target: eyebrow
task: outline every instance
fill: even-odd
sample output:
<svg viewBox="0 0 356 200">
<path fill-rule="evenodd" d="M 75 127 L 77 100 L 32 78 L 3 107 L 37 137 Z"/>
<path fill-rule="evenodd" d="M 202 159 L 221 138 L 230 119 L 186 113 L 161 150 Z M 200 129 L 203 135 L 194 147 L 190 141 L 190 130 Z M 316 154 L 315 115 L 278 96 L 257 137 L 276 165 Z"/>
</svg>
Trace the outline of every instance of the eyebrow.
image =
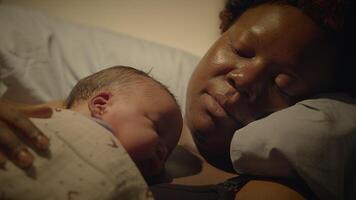
<svg viewBox="0 0 356 200">
<path fill-rule="evenodd" d="M 245 45 L 246 41 L 252 40 L 254 44 L 260 44 L 261 42 L 261 41 L 257 34 L 258 30 L 254 30 L 257 28 L 255 27 L 250 27 L 248 28 L 242 25 L 241 26 L 245 27 L 245 30 L 243 32 L 239 30 L 234 31 L 232 34 L 228 34 L 229 42 L 232 46 L 234 46 L 232 40 L 233 35 L 237 35 L 237 33 L 240 37 L 240 38 L 242 37 L 247 38 L 241 41 L 240 39 L 238 42 L 243 45 Z"/>
<path fill-rule="evenodd" d="M 253 38 L 254 42 L 257 42 L 255 43 L 260 44 L 261 42 L 260 37 L 257 36 L 259 35 L 257 35 L 259 31 L 260 30 L 255 30 L 258 28 L 254 27 L 252 27 L 249 29 L 248 30 L 246 34 L 246 36 L 248 39 Z"/>
</svg>

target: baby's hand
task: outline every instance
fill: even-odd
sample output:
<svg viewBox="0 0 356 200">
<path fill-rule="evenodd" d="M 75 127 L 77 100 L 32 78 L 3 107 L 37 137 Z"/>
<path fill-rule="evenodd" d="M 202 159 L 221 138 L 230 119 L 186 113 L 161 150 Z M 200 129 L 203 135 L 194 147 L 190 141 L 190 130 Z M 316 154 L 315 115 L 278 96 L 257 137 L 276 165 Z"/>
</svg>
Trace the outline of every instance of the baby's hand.
<svg viewBox="0 0 356 200">
<path fill-rule="evenodd" d="M 28 150 L 24 142 L 28 142 L 29 144 L 33 145 L 36 150 L 40 151 L 44 151 L 48 150 L 49 144 L 49 140 L 27 117 L 48 118 L 52 115 L 52 108 L 45 106 L 21 106 L 6 102 L 0 100 L 0 166 L 4 165 L 7 159 L 11 160 L 15 164 L 21 168 L 27 168 L 31 166 L 34 160 L 34 158 Z"/>
</svg>

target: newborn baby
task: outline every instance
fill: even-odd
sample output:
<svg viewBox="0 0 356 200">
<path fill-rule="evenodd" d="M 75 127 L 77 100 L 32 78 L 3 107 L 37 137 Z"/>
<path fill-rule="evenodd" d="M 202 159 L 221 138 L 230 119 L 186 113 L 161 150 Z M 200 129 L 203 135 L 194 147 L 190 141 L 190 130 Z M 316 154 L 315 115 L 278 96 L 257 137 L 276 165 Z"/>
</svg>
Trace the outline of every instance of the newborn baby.
<svg viewBox="0 0 356 200">
<path fill-rule="evenodd" d="M 182 119 L 179 107 L 172 93 L 162 84 L 145 73 L 134 68 L 122 66 L 115 66 L 95 73 L 79 81 L 72 90 L 65 103 L 65 107 L 91 117 L 96 121 L 109 129 L 118 139 L 124 147 L 145 177 L 149 177 L 158 174 L 163 168 L 166 160 L 178 142 L 182 128 Z"/>
</svg>

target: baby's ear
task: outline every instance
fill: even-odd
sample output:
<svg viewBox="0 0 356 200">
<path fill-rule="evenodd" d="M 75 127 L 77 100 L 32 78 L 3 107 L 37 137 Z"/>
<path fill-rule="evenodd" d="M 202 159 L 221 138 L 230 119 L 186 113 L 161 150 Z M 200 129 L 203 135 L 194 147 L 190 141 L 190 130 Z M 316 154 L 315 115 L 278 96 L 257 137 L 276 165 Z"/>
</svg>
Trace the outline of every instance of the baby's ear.
<svg viewBox="0 0 356 200">
<path fill-rule="evenodd" d="M 110 92 L 100 92 L 90 99 L 88 103 L 88 106 L 92 116 L 96 118 L 97 118 L 101 119 L 103 114 L 106 112 L 109 100 L 111 99 L 112 95 Z"/>
</svg>

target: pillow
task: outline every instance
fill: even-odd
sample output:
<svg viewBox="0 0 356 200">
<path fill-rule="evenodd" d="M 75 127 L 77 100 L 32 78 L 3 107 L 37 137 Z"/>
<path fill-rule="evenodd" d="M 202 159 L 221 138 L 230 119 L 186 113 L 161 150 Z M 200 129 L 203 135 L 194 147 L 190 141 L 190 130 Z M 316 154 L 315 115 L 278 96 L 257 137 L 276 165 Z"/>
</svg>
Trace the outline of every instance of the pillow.
<svg viewBox="0 0 356 200">
<path fill-rule="evenodd" d="M 2 98 L 23 103 L 39 103 L 66 98 L 69 92 L 79 79 L 105 68 L 116 65 L 128 65 L 146 71 L 150 71 L 152 76 L 169 87 L 184 110 L 185 93 L 189 78 L 199 59 L 198 57 L 183 51 L 121 34 L 108 31 L 97 28 L 74 24 L 58 19 L 49 17 L 33 11 L 28 11 L 15 7 L 0 5 L 0 25 L 1 29 L 0 36 L 0 94 Z"/>
</svg>

